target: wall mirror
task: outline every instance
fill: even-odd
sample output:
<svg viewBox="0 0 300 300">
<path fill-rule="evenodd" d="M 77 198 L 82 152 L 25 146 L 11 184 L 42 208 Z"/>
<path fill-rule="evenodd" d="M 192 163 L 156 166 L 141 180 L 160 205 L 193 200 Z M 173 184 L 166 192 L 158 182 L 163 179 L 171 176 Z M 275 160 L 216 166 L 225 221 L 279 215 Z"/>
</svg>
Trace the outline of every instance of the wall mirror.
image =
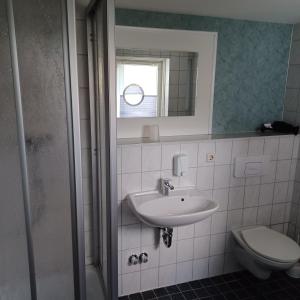
<svg viewBox="0 0 300 300">
<path fill-rule="evenodd" d="M 116 81 L 118 128 L 118 138 L 124 138 L 143 137 L 143 126 L 148 125 L 158 125 L 162 136 L 181 135 L 207 134 L 211 132 L 215 69 L 217 42 L 217 33 L 213 32 L 178 30 L 120 26 L 116 26 Z"/>
<path fill-rule="evenodd" d="M 193 116 L 195 113 L 195 103 L 198 53 L 194 52 L 167 50 L 161 49 L 157 50 L 147 49 L 116 49 L 117 81 L 117 118 L 158 117 L 185 116 Z"/>
</svg>

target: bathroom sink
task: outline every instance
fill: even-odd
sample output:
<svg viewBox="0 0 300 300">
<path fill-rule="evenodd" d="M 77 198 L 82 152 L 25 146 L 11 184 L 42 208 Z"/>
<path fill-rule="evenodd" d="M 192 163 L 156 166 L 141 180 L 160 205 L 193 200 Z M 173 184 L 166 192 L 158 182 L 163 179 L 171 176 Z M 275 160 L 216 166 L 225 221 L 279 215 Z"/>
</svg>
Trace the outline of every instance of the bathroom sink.
<svg viewBox="0 0 300 300">
<path fill-rule="evenodd" d="M 128 195 L 128 205 L 136 216 L 143 222 L 150 226 L 163 228 L 166 227 L 171 227 L 192 224 L 200 221 L 210 216 L 218 209 L 219 205 L 206 197 L 203 192 L 193 189 L 185 189 L 183 190 L 177 190 L 166 196 L 157 191 L 143 192 Z"/>
</svg>

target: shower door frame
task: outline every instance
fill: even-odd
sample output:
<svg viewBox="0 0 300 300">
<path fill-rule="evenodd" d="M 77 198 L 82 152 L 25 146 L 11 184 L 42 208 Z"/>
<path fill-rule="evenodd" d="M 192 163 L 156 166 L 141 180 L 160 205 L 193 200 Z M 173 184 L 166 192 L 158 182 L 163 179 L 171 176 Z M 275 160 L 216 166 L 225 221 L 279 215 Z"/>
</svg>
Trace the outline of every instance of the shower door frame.
<svg viewBox="0 0 300 300">
<path fill-rule="evenodd" d="M 117 194 L 117 145 L 116 102 L 115 51 L 115 4 L 113 0 L 92 0 L 89 5 L 87 11 L 87 35 L 88 51 L 90 106 L 91 112 L 96 109 L 96 98 L 98 94 L 97 90 L 99 86 L 97 83 L 98 75 L 94 68 L 98 58 L 95 54 L 98 48 L 95 46 L 93 34 L 94 30 L 94 25 L 93 18 L 98 5 L 103 4 L 105 19 L 101 25 L 104 25 L 103 32 L 105 32 L 103 43 L 104 57 L 105 107 L 107 113 L 104 128 L 108 145 L 98 145 L 96 136 L 100 134 L 99 126 L 98 113 L 94 115 L 90 113 L 91 125 L 91 146 L 92 168 L 92 182 L 93 226 L 93 263 L 100 273 L 103 271 L 101 264 L 101 228 L 100 230 L 101 218 L 100 209 L 101 201 L 106 201 L 107 241 L 106 249 L 107 257 L 107 295 L 108 299 L 118 299 L 118 217 Z M 108 158 L 105 169 L 108 178 L 101 178 L 99 158 L 97 154 L 100 148 L 107 153 L 106 158 Z M 101 184 L 106 185 L 106 199 L 101 199 L 101 194 L 99 191 Z"/>
<path fill-rule="evenodd" d="M 70 186 L 72 242 L 73 270 L 73 286 L 75 300 L 86 300 L 85 257 L 84 220 L 82 189 L 82 175 L 81 152 L 79 102 L 78 87 L 77 54 L 76 29 L 75 0 L 60 0 L 61 6 L 62 36 L 63 60 L 65 76 L 64 77 L 66 106 L 67 108 L 67 122 Z M 13 0 L 6 0 L 9 29 L 9 33 L 12 68 L 14 76 L 13 80 L 16 105 L 16 109 L 18 128 L 18 141 L 20 149 L 19 153 L 22 172 L 22 185 L 24 200 L 25 223 L 28 253 L 31 299 L 37 300 L 37 293 L 33 246 L 32 237 L 30 201 L 30 197 L 28 189 L 29 182 L 27 169 L 26 146 L 24 131 L 24 125 L 22 111 L 22 95 L 19 74 L 19 66 L 16 36 L 14 20 Z"/>
</svg>

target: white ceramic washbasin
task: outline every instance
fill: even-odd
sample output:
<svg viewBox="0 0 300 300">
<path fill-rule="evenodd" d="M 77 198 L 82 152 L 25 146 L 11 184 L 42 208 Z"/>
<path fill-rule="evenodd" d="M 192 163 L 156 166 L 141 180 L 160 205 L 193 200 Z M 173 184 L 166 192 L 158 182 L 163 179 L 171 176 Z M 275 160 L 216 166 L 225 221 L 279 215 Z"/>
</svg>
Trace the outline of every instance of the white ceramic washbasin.
<svg viewBox="0 0 300 300">
<path fill-rule="evenodd" d="M 160 228 L 186 225 L 198 222 L 210 216 L 218 209 L 219 205 L 211 200 L 204 196 L 203 192 L 193 189 L 187 189 L 183 190 L 177 190 L 171 193 L 167 196 L 162 195 L 160 192 L 156 191 L 137 193 L 128 195 L 128 205 L 136 216 L 143 222 L 152 227 L 160 227 Z"/>
</svg>

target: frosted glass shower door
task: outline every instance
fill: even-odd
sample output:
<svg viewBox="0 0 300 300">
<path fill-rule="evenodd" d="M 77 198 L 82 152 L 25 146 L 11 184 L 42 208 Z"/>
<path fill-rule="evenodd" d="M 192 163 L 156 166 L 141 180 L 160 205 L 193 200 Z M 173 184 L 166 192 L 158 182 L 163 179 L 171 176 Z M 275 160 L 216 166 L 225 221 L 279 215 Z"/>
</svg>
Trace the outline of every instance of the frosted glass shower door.
<svg viewBox="0 0 300 300">
<path fill-rule="evenodd" d="M 15 103 L 9 40 L 8 27 L 8 22 L 6 14 L 5 1 L 0 1 L 0 64 L 1 68 L 0 75 L 0 299 L 21 300 L 31 300 L 28 260 L 27 242 L 26 237 L 24 208 L 21 171 L 20 167 Z"/>
</svg>

